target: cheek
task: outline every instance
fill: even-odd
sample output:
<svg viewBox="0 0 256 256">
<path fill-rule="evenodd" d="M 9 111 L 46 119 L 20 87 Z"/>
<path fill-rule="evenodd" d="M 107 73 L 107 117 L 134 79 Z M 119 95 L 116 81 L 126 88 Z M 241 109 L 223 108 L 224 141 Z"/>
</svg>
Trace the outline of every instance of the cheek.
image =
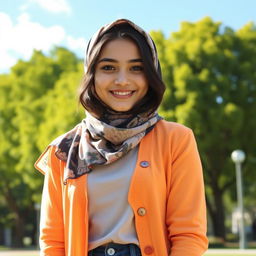
<svg viewBox="0 0 256 256">
<path fill-rule="evenodd" d="M 94 80 L 95 88 L 97 94 L 103 89 L 104 89 L 106 82 L 106 78 L 105 80 L 104 76 L 100 75 L 96 75 Z"/>
<path fill-rule="evenodd" d="M 102 96 L 104 93 L 103 94 L 103 89 L 101 85 L 100 87 L 100 85 L 95 83 L 95 91 L 99 98 L 102 98 Z"/>
<path fill-rule="evenodd" d="M 103 83 L 104 81 L 103 76 L 101 75 L 96 73 L 95 76 L 94 80 L 95 82 L 95 86 L 97 87 Z"/>
<path fill-rule="evenodd" d="M 146 79 L 142 79 L 141 84 L 140 82 L 141 86 L 141 89 L 144 95 L 142 96 L 146 96 L 145 95 L 148 91 L 149 87 L 148 83 Z"/>
</svg>

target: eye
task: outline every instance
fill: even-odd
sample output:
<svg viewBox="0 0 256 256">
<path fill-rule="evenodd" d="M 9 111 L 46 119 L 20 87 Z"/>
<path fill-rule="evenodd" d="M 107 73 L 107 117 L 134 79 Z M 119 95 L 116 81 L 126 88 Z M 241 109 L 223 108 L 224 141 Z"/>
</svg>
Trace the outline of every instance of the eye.
<svg viewBox="0 0 256 256">
<path fill-rule="evenodd" d="M 105 65 L 100 68 L 105 71 L 110 71 L 115 70 L 115 67 L 111 65 Z"/>
<path fill-rule="evenodd" d="M 131 70 L 137 72 L 142 72 L 144 69 L 144 67 L 140 65 L 135 65 L 137 66 L 133 66 L 132 65 Z"/>
</svg>

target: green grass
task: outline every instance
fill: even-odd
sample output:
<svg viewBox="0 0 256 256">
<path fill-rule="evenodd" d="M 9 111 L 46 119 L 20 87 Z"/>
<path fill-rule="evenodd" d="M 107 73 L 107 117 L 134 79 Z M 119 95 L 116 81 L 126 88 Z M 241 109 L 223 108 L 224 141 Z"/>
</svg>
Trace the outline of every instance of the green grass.
<svg viewBox="0 0 256 256">
<path fill-rule="evenodd" d="M 254 255 L 250 253 L 251 254 L 244 253 L 234 254 L 230 252 L 228 253 L 220 253 L 214 254 L 210 253 L 206 253 L 202 256 L 254 256 Z"/>
<path fill-rule="evenodd" d="M 20 254 L 20 253 L 16 254 L 14 253 L 11 256 L 23 256 L 24 255 L 25 256 L 26 254 L 24 250 L 24 254 Z M 38 254 L 31 255 L 30 253 L 29 256 L 39 256 L 39 253 Z M 1 252 L 4 252 L 4 251 L 0 251 L 0 256 L 1 256 Z M 6 252 L 6 251 L 5 251 Z"/>
<path fill-rule="evenodd" d="M 15 253 L 15 252 L 10 255 L 12 256 L 27 256 L 28 255 L 25 250 L 24 253 L 20 254 L 22 253 Z M 39 251 L 38 254 L 29 254 L 29 256 L 39 256 Z M 3 252 L 7 252 L 7 250 L 3 251 L 4 250 L 0 250 L 0 256 L 1 256 L 2 251 Z"/>
<path fill-rule="evenodd" d="M 234 256 L 232 254 L 204 254 L 204 256 Z M 246 254 L 242 253 L 244 254 L 236 254 L 235 256 L 246 256 Z M 20 256 L 20 254 L 14 254 L 11 256 Z M 34 254 L 36 255 L 30 255 L 33 256 L 39 256 L 39 254 Z M 1 256 L 1 252 L 0 250 L 0 254 Z M 247 255 L 249 256 L 249 254 Z"/>
<path fill-rule="evenodd" d="M 247 254 L 243 253 L 241 254 L 237 254 L 233 255 L 232 253 L 216 254 L 210 254 L 207 253 L 203 255 L 206 256 L 245 256 L 249 255 L 247 256 L 252 256 L 252 254 Z M 14 254 L 16 253 L 12 254 L 12 256 L 21 256 L 21 254 Z M 39 252 L 38 254 L 30 255 L 28 256 L 39 256 Z M 1 252 L 5 252 L 2 250 L 0 250 L 0 256 L 1 256 Z M 25 253 L 24 255 L 26 255 Z"/>
<path fill-rule="evenodd" d="M 206 253 L 206 254 L 203 255 L 206 256 L 234 256 L 234 255 L 231 254 L 233 253 L 216 254 L 210 254 Z M 246 256 L 247 255 L 249 256 L 249 254 L 241 253 L 243 254 L 235 254 L 235 256 Z M 15 253 L 11 256 L 21 256 L 21 254 L 15 254 Z M 39 252 L 38 254 L 30 255 L 31 256 L 39 256 Z M 5 252 L 2 250 L 0 250 L 0 256 L 1 256 L 1 252 Z M 250 254 L 251 256 L 253 255 L 251 254 Z"/>
<path fill-rule="evenodd" d="M 4 247 L 5 246 L 0 246 L 0 256 L 3 252 L 12 251 L 12 255 L 10 256 L 39 256 L 39 251 L 38 253 L 31 251 L 34 250 L 35 252 L 36 248 L 21 249 L 19 253 L 17 253 L 10 248 Z M 222 250 L 220 253 L 216 253 L 216 251 L 205 253 L 204 256 L 251 256 L 255 255 L 256 256 L 256 254 L 248 253 L 248 254 L 245 252 L 241 252 L 234 254 L 230 251 L 225 252 L 225 251 Z M 238 248 L 231 248 L 236 250 Z M 221 249 L 223 249 L 222 247 Z M 228 249 L 227 247 L 226 249 Z M 231 249 L 230 247 L 229 249 Z M 23 253 L 20 253 L 21 252 Z"/>
<path fill-rule="evenodd" d="M 206 254 L 208 253 L 204 254 L 204 256 L 234 256 L 231 254 Z M 236 256 L 247 256 L 244 254 L 236 254 Z M 20 256 L 20 254 L 15 254 L 15 253 L 11 256 Z M 8 251 L 6 250 L 0 250 L 0 256 L 1 256 L 1 252 Z M 31 256 L 39 256 L 39 252 L 38 254 L 30 255 Z M 25 254 L 25 251 L 24 252 Z"/>
<path fill-rule="evenodd" d="M 19 253 L 13 253 L 12 256 L 21 256 L 21 254 Z M 31 256 L 39 256 L 39 253 L 34 255 L 28 255 Z M 1 252 L 0 250 L 0 254 L 1 256 Z M 22 255 L 24 255 L 23 253 Z"/>
</svg>

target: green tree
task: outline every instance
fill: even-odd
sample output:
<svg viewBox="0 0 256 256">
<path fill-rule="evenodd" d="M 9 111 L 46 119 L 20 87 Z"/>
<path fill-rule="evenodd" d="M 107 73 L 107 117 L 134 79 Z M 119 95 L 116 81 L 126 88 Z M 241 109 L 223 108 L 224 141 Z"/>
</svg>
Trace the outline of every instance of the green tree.
<svg viewBox="0 0 256 256">
<path fill-rule="evenodd" d="M 225 238 L 225 215 L 224 194 L 234 192 L 235 182 L 234 166 L 230 159 L 230 155 L 233 150 L 239 148 L 243 149 L 247 155 L 244 177 L 248 192 L 252 186 L 252 182 L 255 177 L 253 170 L 253 163 L 255 166 L 255 151 L 256 135 L 255 131 L 256 121 L 253 117 L 256 106 L 256 74 L 254 70 L 256 65 L 256 27 L 251 23 L 236 31 L 224 26 L 219 22 L 215 22 L 207 17 L 196 23 L 183 22 L 179 31 L 174 33 L 167 39 L 164 62 L 168 61 L 170 81 L 166 82 L 170 89 L 169 98 L 165 98 L 165 103 L 163 107 L 163 113 L 171 111 L 173 98 L 175 98 L 175 102 L 173 119 L 192 128 L 196 136 L 200 150 L 204 171 L 208 212 L 211 218 L 215 236 Z M 251 200 L 255 203 L 255 196 Z M 162 48 L 163 42 L 161 42 L 160 49 Z"/>
<path fill-rule="evenodd" d="M 83 72 L 83 67 L 81 63 L 76 71 L 68 72 L 63 73 L 52 89 L 48 91 L 46 95 L 42 97 L 42 101 L 46 103 L 41 122 L 38 128 L 38 133 L 36 137 L 36 146 L 40 151 L 44 150 L 47 145 L 54 139 L 58 136 L 66 132 L 72 128 L 85 117 L 85 114 L 81 107 L 79 109 L 78 102 L 78 97 L 77 89 L 81 81 L 82 76 Z"/>
<path fill-rule="evenodd" d="M 0 185 L 1 194 L 3 198 L 2 205 L 4 211 L 1 211 L 1 221 L 9 226 L 14 226 L 15 232 L 14 246 L 20 246 L 24 229 L 25 222 L 23 214 L 25 213 L 25 209 L 29 207 L 30 195 L 25 187 L 22 175 L 16 171 L 17 156 L 15 154 L 15 148 L 18 144 L 17 142 L 18 134 L 15 128 L 14 120 L 12 119 L 15 115 L 15 106 L 10 93 L 14 85 L 14 81 L 11 76 L 2 75 L 0 81 L 0 122 L 1 126 L 0 135 L 1 142 L 0 151 L 0 160 L 1 164 L 0 169 L 1 174 Z M 14 225 L 10 224 L 14 221 Z"/>
<path fill-rule="evenodd" d="M 164 115 L 166 119 L 171 120 L 173 120 L 174 116 L 173 108 L 174 109 L 176 105 L 176 99 L 175 99 L 173 91 L 174 91 L 174 86 L 172 82 L 172 77 L 173 67 L 170 62 L 168 58 L 167 46 L 168 42 L 165 38 L 164 34 L 160 31 L 151 31 L 150 34 L 154 41 L 157 47 L 158 54 L 161 64 L 162 77 L 165 82 L 166 86 L 166 88 L 163 100 L 161 105 L 159 109 L 159 112 Z"/>
<path fill-rule="evenodd" d="M 0 160 L 1 164 L 0 169 L 1 174 L 0 187 L 6 208 L 6 212 L 1 212 L 0 217 L 2 221 L 7 220 L 6 225 L 11 225 L 14 229 L 14 246 L 22 246 L 22 240 L 29 220 L 35 223 L 35 214 L 34 203 L 40 201 L 43 177 L 37 173 L 33 167 L 33 164 L 40 154 L 43 147 L 40 143 L 42 136 L 45 136 L 45 141 L 49 140 L 53 137 L 59 135 L 57 131 L 62 131 L 61 128 L 66 128 L 75 118 L 65 119 L 70 111 L 70 106 L 67 105 L 72 98 L 75 106 L 75 99 L 74 95 L 79 82 L 77 78 L 78 76 L 82 77 L 82 65 L 80 60 L 71 52 L 63 48 L 54 48 L 50 56 L 45 56 L 41 51 L 35 51 L 33 55 L 29 61 L 19 61 L 12 69 L 9 75 L 1 75 L 0 80 L 0 137 L 1 141 L 0 152 Z M 44 122 L 51 123 L 52 120 L 52 126 L 39 129 Z M 46 133 L 48 128 L 53 132 L 50 134 Z M 37 225 L 33 225 L 31 232 L 35 232 L 34 227 Z M 55 125 L 59 130 L 51 129 Z M 53 112 L 48 112 L 50 107 Z M 61 121 L 61 114 L 63 114 L 63 118 Z M 58 112 L 60 116 L 55 115 Z"/>
</svg>

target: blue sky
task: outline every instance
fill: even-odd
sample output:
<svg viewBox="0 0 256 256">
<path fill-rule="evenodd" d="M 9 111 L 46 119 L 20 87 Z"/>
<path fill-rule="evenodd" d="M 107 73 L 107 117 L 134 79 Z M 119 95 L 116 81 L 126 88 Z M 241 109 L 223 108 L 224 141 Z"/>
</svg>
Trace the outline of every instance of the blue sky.
<svg viewBox="0 0 256 256">
<path fill-rule="evenodd" d="M 18 58 L 29 59 L 34 49 L 41 49 L 46 53 L 55 45 L 59 45 L 64 46 L 75 52 L 79 57 L 83 57 L 84 50 L 86 46 L 86 42 L 99 27 L 118 18 L 126 18 L 130 19 L 148 31 L 153 30 L 162 30 L 166 36 L 175 31 L 179 30 L 179 26 L 182 21 L 196 22 L 206 16 L 212 17 L 214 21 L 220 21 L 225 25 L 237 30 L 250 21 L 256 22 L 256 0 L 208 0 L 160 0 L 156 1 L 146 0 L 132 0 L 128 1 L 114 0 L 103 1 L 101 0 L 25 0 L 2 0 L 0 6 L 0 73 L 7 72 L 10 66 L 14 65 Z"/>
</svg>

